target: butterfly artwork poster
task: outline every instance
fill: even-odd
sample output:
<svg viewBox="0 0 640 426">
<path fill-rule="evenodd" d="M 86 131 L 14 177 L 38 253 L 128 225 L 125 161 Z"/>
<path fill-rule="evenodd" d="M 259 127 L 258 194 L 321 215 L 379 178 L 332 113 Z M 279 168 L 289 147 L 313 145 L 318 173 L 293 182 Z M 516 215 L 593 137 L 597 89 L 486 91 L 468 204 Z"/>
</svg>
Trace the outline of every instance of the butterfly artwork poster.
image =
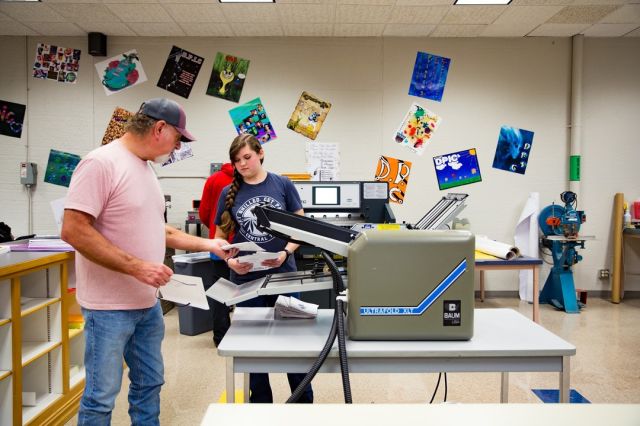
<svg viewBox="0 0 640 426">
<path fill-rule="evenodd" d="M 411 170 L 412 163 L 411 162 L 385 156 L 380 156 L 374 178 L 375 181 L 388 182 L 389 194 L 389 201 L 398 204 L 403 204 L 405 200 L 406 191 Z"/>
<path fill-rule="evenodd" d="M 315 96 L 305 91 L 303 91 L 293 112 L 287 124 L 287 128 L 303 135 L 310 139 L 315 140 L 324 122 L 331 107 L 331 103 L 319 99 Z"/>
<path fill-rule="evenodd" d="M 212 96 L 238 103 L 242 92 L 249 66 L 250 61 L 236 56 L 218 52 L 214 61 L 212 73 L 207 88 L 206 94 Z"/>
<path fill-rule="evenodd" d="M 229 113 L 238 134 L 242 134 L 246 133 L 254 135 L 259 141 L 262 144 L 270 141 L 276 139 L 276 134 L 270 121 L 263 104 L 260 98 L 256 98 L 248 102 L 230 110 Z"/>
<path fill-rule="evenodd" d="M 428 142 L 440 125 L 441 117 L 417 104 L 413 103 L 396 132 L 394 136 L 395 142 L 410 149 L 418 155 L 422 154 Z"/>
<path fill-rule="evenodd" d="M 158 82 L 157 86 L 184 98 L 188 98 L 201 68 L 204 58 L 187 51 L 176 46 L 173 46 L 170 52 Z"/>
<path fill-rule="evenodd" d="M 125 126 L 128 121 L 135 114 L 125 109 L 120 107 L 116 107 L 113 113 L 106 130 L 102 140 L 101 145 L 105 145 L 123 136 L 125 132 Z"/>
<path fill-rule="evenodd" d="M 409 95 L 420 97 L 440 102 L 442 98 L 448 74 L 451 59 L 423 52 L 418 52 L 417 54 L 409 90 Z"/>
<path fill-rule="evenodd" d="M 534 132 L 509 126 L 502 126 L 500 130 L 496 151 L 493 163 L 493 168 L 507 171 L 524 175 L 530 158 L 530 153 L 534 136 Z"/>
</svg>

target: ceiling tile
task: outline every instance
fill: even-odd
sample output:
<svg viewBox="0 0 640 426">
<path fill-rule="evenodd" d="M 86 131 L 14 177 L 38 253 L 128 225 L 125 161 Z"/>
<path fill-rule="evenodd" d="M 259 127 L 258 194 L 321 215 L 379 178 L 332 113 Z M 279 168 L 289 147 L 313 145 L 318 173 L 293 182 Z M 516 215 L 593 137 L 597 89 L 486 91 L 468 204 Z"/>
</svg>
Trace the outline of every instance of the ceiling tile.
<svg viewBox="0 0 640 426">
<path fill-rule="evenodd" d="M 550 19 L 547 23 L 554 24 L 592 24 L 597 22 L 607 15 L 614 11 L 619 6 L 611 5 L 585 5 L 581 6 L 568 6 L 564 8 Z"/>
<path fill-rule="evenodd" d="M 575 0 L 512 0 L 509 6 L 565 6 L 572 5 Z"/>
<path fill-rule="evenodd" d="M 336 18 L 336 23 L 388 23 L 393 7 L 389 6 L 384 6 L 378 5 L 374 6 L 354 5 L 340 5 L 337 7 Z"/>
<path fill-rule="evenodd" d="M 197 4 L 195 3 L 204 4 L 214 4 L 219 5 L 219 2 L 216 0 L 157 0 L 158 3 L 167 4 Z M 115 2 L 115 0 L 107 0 L 110 2 Z M 155 0 L 150 1 L 155 2 Z M 135 0 L 136 2 L 139 0 Z M 280 1 L 282 0 L 277 0 Z"/>
<path fill-rule="evenodd" d="M 73 22 L 120 22 L 120 19 L 115 15 L 106 7 L 100 4 L 78 4 L 63 3 L 59 4 L 52 4 L 50 7 L 55 11 L 67 19 Z"/>
<path fill-rule="evenodd" d="M 215 22 L 225 22 L 226 19 L 221 9 L 219 4 L 172 4 L 163 4 L 164 8 L 172 17 L 177 22 L 200 22 L 204 23 Z"/>
<path fill-rule="evenodd" d="M 57 13 L 47 5 L 42 3 L 14 3 L 0 2 L 0 12 L 1 12 L 21 22 L 65 22 L 65 18 Z"/>
<path fill-rule="evenodd" d="M 451 7 L 452 6 L 396 6 L 393 9 L 389 22 L 392 23 L 419 24 L 438 24 L 442 19 Z"/>
<path fill-rule="evenodd" d="M 291 3 L 300 4 L 323 4 L 334 5 L 336 4 L 336 0 L 276 0 L 278 4 L 293 4 Z"/>
<path fill-rule="evenodd" d="M 454 0 L 397 0 L 396 4 L 395 2 L 396 7 L 401 6 L 439 6 L 443 5 L 450 6 L 453 4 Z"/>
<path fill-rule="evenodd" d="M 15 19 L 8 16 L 8 15 L 1 13 L 0 14 L 0 22 L 15 22 Z"/>
<path fill-rule="evenodd" d="M 587 24 L 559 24 L 547 23 L 541 25 L 527 35 L 530 36 L 539 36 L 562 37 L 570 37 L 574 35 L 579 34 L 584 30 L 590 26 Z"/>
<path fill-rule="evenodd" d="M 401 25 L 387 24 L 383 33 L 383 36 L 396 37 L 426 37 L 432 32 L 436 25 L 423 25 L 405 24 Z"/>
<path fill-rule="evenodd" d="M 236 36 L 244 37 L 263 36 L 282 36 L 283 34 L 282 28 L 280 24 L 276 23 L 232 23 L 231 26 Z"/>
<path fill-rule="evenodd" d="M 332 5 L 314 4 L 278 4 L 277 7 L 282 22 L 285 23 L 295 24 L 307 22 L 312 23 L 333 23 L 335 15 L 336 6 Z"/>
<path fill-rule="evenodd" d="M 486 27 L 479 36 L 482 37 L 522 37 L 527 35 L 531 30 L 537 26 L 537 25 L 532 26 L 519 24 L 492 24 L 486 26 Z"/>
<path fill-rule="evenodd" d="M 637 28 L 637 29 L 625 35 L 625 37 L 640 37 L 640 28 Z"/>
<path fill-rule="evenodd" d="M 619 24 L 628 23 L 640 23 L 640 4 L 632 4 L 628 5 L 625 5 L 605 16 L 600 22 L 603 23 L 621 23 Z"/>
<path fill-rule="evenodd" d="M 80 4 L 93 3 L 91 4 L 101 3 L 101 0 L 44 0 L 47 4 L 52 5 L 50 4 L 65 3 L 73 3 Z"/>
<path fill-rule="evenodd" d="M 168 36 L 183 36 L 185 35 L 180 26 L 174 22 L 140 22 L 136 23 L 130 23 L 128 26 L 139 36 L 161 37 Z"/>
<path fill-rule="evenodd" d="M 221 4 L 221 8 L 229 23 L 260 23 L 258 24 L 276 23 L 280 22 L 276 5 L 272 4 Z"/>
<path fill-rule="evenodd" d="M 132 3 L 131 0 L 103 0 L 104 5 L 105 4 L 128 4 Z M 150 3 L 157 3 L 157 1 L 155 0 L 135 0 L 135 4 L 143 3 L 147 4 Z"/>
<path fill-rule="evenodd" d="M 191 22 L 189 23 L 185 23 L 179 24 L 187 36 L 195 36 L 202 37 L 200 36 L 219 37 L 233 37 L 234 34 L 229 24 L 223 23 L 199 22 Z"/>
<path fill-rule="evenodd" d="M 377 37 L 382 35 L 385 25 L 383 24 L 335 24 L 334 31 L 334 36 L 339 37 Z"/>
<path fill-rule="evenodd" d="M 496 18 L 506 10 L 509 6 L 485 6 L 474 5 L 470 6 L 452 6 L 441 22 L 443 24 L 451 24 L 455 25 L 468 24 L 489 24 L 496 20 Z"/>
<path fill-rule="evenodd" d="M 291 24 L 283 24 L 284 36 L 299 36 L 322 37 L 328 37 L 333 35 L 333 23 L 295 23 Z"/>
<path fill-rule="evenodd" d="M 529 31 L 539 25 L 545 22 L 560 11 L 564 7 L 560 6 L 510 6 L 507 10 L 494 21 L 491 25 L 521 25 L 529 27 Z"/>
<path fill-rule="evenodd" d="M 109 36 L 134 36 L 137 34 L 131 30 L 126 24 L 119 22 L 112 22 L 108 23 L 98 22 L 77 22 L 76 24 L 81 28 L 88 32 L 99 32 L 105 34 Z"/>
<path fill-rule="evenodd" d="M 73 23 L 61 22 L 38 22 L 34 23 L 26 23 L 26 25 L 30 27 L 42 35 L 47 36 L 82 36 L 86 35 L 86 31 L 80 28 Z"/>
<path fill-rule="evenodd" d="M 161 5 L 157 4 L 107 4 L 106 6 L 124 22 L 149 23 L 166 23 L 173 22 L 170 16 Z"/>
<path fill-rule="evenodd" d="M 601 5 L 622 5 L 628 3 L 637 3 L 637 0 L 573 0 L 572 5 L 592 5 L 596 4 Z"/>
<path fill-rule="evenodd" d="M 586 37 L 620 37 L 634 30 L 639 24 L 614 24 L 598 23 L 586 29 L 583 33 Z"/>
<path fill-rule="evenodd" d="M 438 25 L 434 31 L 430 35 L 430 37 L 474 37 L 479 36 L 486 27 L 486 25 Z"/>
<path fill-rule="evenodd" d="M 0 25 L 0 35 L 7 36 L 20 36 L 35 35 L 39 35 L 39 33 L 30 28 L 27 27 L 15 21 L 11 21 L 9 22 L 2 22 L 2 25 Z"/>
<path fill-rule="evenodd" d="M 337 0 L 338 5 L 380 5 L 393 6 L 396 2 L 396 0 Z"/>
</svg>

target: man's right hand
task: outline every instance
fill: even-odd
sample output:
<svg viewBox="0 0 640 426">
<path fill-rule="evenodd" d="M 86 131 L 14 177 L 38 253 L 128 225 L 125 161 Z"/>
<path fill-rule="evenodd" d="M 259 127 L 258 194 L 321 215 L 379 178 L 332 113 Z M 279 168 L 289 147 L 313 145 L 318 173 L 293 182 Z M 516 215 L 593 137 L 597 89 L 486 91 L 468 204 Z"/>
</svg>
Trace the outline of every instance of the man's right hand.
<svg viewBox="0 0 640 426">
<path fill-rule="evenodd" d="M 157 288 L 166 285 L 169 281 L 174 272 L 171 269 L 165 265 L 160 263 L 155 263 L 142 261 L 131 274 L 138 280 L 147 285 Z"/>
</svg>

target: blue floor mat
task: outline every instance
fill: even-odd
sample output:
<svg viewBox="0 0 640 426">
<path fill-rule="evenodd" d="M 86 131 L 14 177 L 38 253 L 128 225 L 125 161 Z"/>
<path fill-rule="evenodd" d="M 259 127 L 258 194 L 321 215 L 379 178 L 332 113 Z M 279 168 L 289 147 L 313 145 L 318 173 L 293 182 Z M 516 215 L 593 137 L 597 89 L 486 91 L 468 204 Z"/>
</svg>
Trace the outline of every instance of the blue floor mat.
<svg viewBox="0 0 640 426">
<path fill-rule="evenodd" d="M 555 389 L 532 389 L 533 393 L 542 401 L 545 403 L 559 403 L 559 390 Z M 583 396 L 575 389 L 571 389 L 569 403 L 591 403 Z"/>
</svg>

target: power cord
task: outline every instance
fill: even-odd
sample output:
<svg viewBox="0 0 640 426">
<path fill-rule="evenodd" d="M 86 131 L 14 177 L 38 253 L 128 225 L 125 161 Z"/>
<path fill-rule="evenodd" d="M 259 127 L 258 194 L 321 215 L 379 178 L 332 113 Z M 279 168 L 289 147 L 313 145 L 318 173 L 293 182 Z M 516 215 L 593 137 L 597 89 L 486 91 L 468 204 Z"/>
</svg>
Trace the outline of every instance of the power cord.
<svg viewBox="0 0 640 426">
<path fill-rule="evenodd" d="M 443 374 L 441 371 L 438 376 L 438 379 L 433 393 L 431 398 L 428 404 L 432 404 L 434 400 L 440 384 L 441 378 Z M 444 376 L 444 398 L 443 402 L 446 402 L 447 400 L 448 387 L 447 380 L 447 374 L 445 371 Z"/>
</svg>

